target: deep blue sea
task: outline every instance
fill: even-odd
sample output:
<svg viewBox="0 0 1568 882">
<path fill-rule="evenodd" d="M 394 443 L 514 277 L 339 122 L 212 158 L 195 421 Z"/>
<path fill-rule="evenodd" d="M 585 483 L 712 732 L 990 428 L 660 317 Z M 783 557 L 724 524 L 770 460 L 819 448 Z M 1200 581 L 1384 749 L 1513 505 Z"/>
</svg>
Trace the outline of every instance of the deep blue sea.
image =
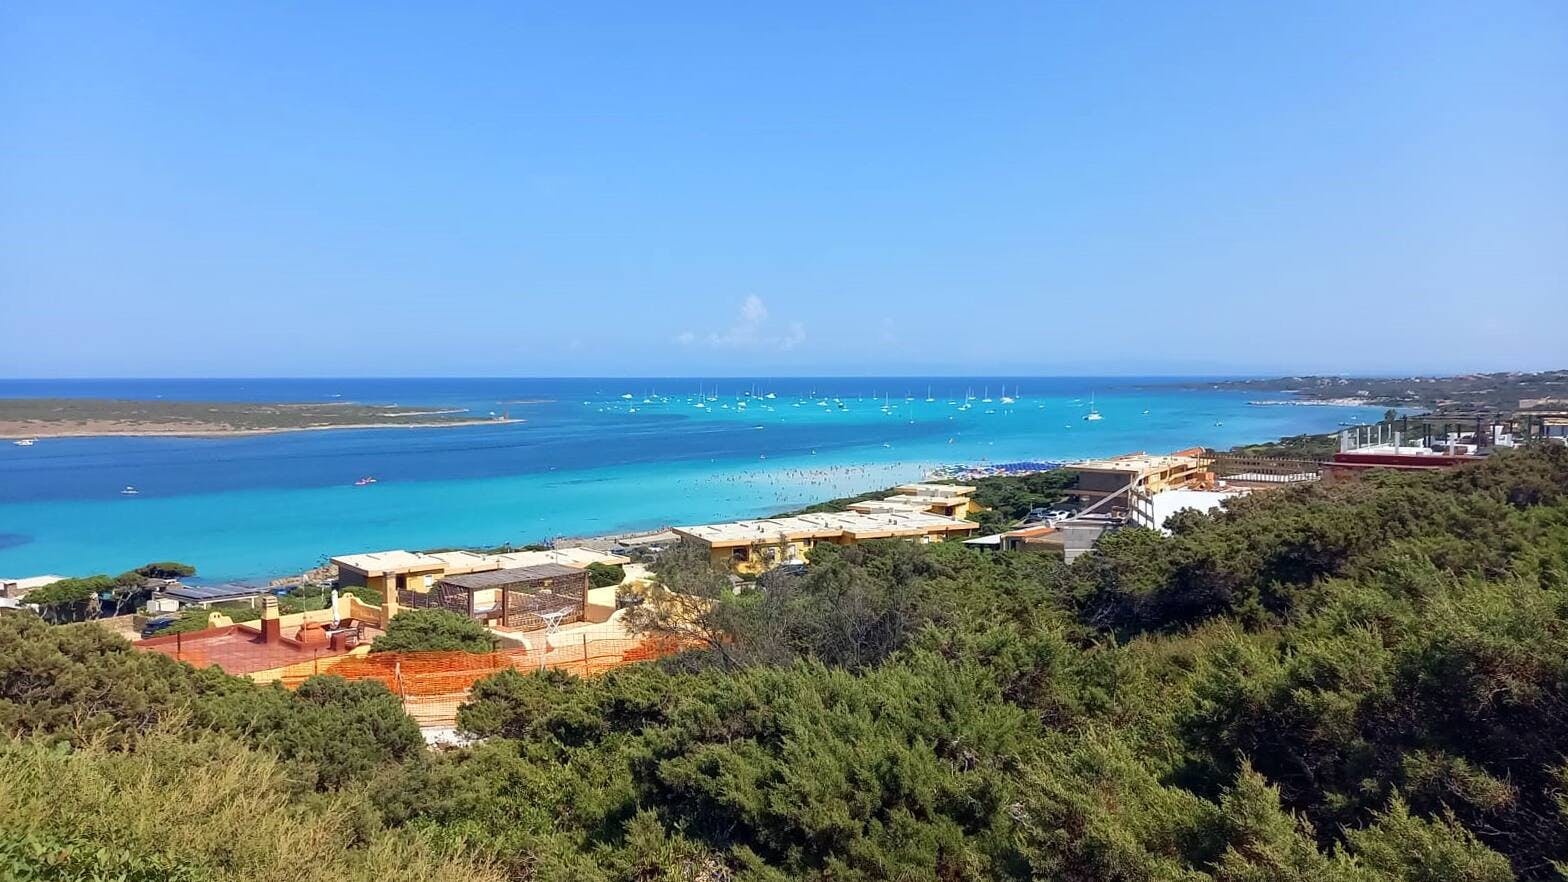
<svg viewBox="0 0 1568 882">
<path fill-rule="evenodd" d="M 1380 408 L 1250 406 L 1247 394 L 1181 387 L 1191 379 L 993 378 L 563 379 L 0 380 L 0 396 L 425 405 L 507 415 L 522 422 L 464 427 L 311 431 L 236 437 L 39 439 L 32 448 L 0 443 L 0 576 L 118 572 L 151 560 L 186 560 L 211 579 L 246 579 L 297 573 L 331 555 L 388 549 L 534 542 L 542 539 L 755 516 L 916 478 L 936 465 L 1066 459 L 1203 445 L 1223 447 L 1379 418 Z M 1083 421 L 1092 400 L 1104 420 Z M 378 483 L 355 486 L 367 474 Z"/>
</svg>

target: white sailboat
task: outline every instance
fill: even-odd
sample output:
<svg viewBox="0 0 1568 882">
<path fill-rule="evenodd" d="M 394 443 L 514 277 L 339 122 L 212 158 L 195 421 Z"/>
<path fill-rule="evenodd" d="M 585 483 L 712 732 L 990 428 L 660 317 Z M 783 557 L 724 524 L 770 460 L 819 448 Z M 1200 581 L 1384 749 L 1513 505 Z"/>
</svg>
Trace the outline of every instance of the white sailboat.
<svg viewBox="0 0 1568 882">
<path fill-rule="evenodd" d="M 1098 411 L 1094 403 L 1094 398 L 1091 394 L 1091 399 L 1089 412 L 1082 418 L 1086 421 L 1099 421 L 1104 418 Z"/>
</svg>

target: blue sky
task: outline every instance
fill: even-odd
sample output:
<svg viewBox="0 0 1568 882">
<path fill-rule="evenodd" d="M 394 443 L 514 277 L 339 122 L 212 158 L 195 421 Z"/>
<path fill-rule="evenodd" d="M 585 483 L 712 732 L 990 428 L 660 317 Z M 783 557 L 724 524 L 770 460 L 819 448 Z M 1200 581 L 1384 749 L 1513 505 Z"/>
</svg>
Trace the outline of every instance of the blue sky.
<svg viewBox="0 0 1568 882">
<path fill-rule="evenodd" d="M 7 2 L 0 17 L 0 376 L 573 375 L 1422 371 L 1568 367 L 1568 3 L 1077 3 L 91 3 Z"/>
</svg>

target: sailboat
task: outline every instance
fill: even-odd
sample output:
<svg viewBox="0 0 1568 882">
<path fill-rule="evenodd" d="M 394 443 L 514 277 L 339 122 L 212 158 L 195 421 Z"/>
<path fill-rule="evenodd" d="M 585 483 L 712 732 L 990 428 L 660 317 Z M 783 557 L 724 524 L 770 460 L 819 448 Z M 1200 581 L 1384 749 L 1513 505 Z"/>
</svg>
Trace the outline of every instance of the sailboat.
<svg viewBox="0 0 1568 882">
<path fill-rule="evenodd" d="M 999 400 L 1003 405 L 1014 404 L 1015 399 L 1006 395 L 1005 390 L 1005 384 L 1002 390 L 1002 394 Z"/>
<path fill-rule="evenodd" d="M 984 388 L 984 397 L 981 399 L 983 403 L 990 403 L 993 401 L 989 395 L 988 386 Z"/>
<path fill-rule="evenodd" d="M 1086 421 L 1099 421 L 1103 419 L 1102 415 L 1099 413 L 1094 404 L 1094 399 L 1091 394 L 1091 400 L 1089 412 L 1082 418 Z"/>
<path fill-rule="evenodd" d="M 928 393 L 925 399 L 926 403 L 931 403 L 935 402 L 935 400 L 931 393 L 931 388 L 928 384 Z"/>
</svg>

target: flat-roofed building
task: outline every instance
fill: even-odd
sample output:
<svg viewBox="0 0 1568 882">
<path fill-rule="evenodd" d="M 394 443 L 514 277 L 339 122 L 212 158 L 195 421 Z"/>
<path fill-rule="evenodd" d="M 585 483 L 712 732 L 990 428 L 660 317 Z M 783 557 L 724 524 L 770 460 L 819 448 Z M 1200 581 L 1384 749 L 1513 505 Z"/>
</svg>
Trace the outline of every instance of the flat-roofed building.
<svg viewBox="0 0 1568 882">
<path fill-rule="evenodd" d="M 1001 550 L 1013 551 L 1026 550 L 1041 550 L 1062 553 L 1061 530 L 1053 524 L 1033 524 L 999 534 Z"/>
<path fill-rule="evenodd" d="M 557 565 L 583 569 L 594 563 L 622 565 L 630 561 L 626 557 L 586 548 L 569 548 L 493 554 L 459 550 L 422 553 L 397 550 L 340 556 L 330 559 L 338 568 L 340 585 L 363 586 L 387 594 L 388 589 L 428 593 L 441 578 L 511 568 L 546 565 Z"/>
<path fill-rule="evenodd" d="M 933 496 L 909 494 L 900 494 L 885 498 L 884 502 L 899 504 L 918 510 L 953 518 L 960 518 L 969 513 L 975 504 L 969 497 L 956 495 L 942 496 Z"/>
<path fill-rule="evenodd" d="M 1101 497 L 1121 493 L 1131 485 L 1137 491 L 1153 494 L 1172 489 L 1186 489 L 1205 485 L 1211 478 L 1204 465 L 1200 450 L 1195 449 L 1163 455 L 1152 455 L 1141 452 L 1103 459 L 1096 459 L 1073 463 L 1069 466 L 1077 475 L 1077 483 L 1071 492 L 1086 497 Z"/>
<path fill-rule="evenodd" d="M 0 579 L 0 597 L 11 599 L 18 599 L 23 597 L 31 591 L 63 580 L 67 577 L 52 574 L 21 578 L 10 578 Z"/>
<path fill-rule="evenodd" d="M 917 482 L 900 485 L 894 488 L 898 493 L 920 496 L 955 496 L 968 497 L 973 495 L 978 488 L 970 485 L 948 484 L 933 482 Z"/>
<path fill-rule="evenodd" d="M 950 517 L 960 518 L 977 510 L 981 507 L 971 498 L 978 488 L 970 485 L 920 482 L 900 485 L 894 489 L 899 493 L 888 500 L 923 504 L 928 511 Z"/>
<path fill-rule="evenodd" d="M 888 513 L 923 512 L 931 510 L 924 500 L 901 500 L 897 497 L 891 497 L 884 499 L 866 500 L 850 503 L 846 507 L 849 511 L 868 514 Z"/>
<path fill-rule="evenodd" d="M 683 541 L 706 549 L 712 562 L 728 565 L 740 572 L 753 573 L 764 571 L 780 564 L 803 562 L 811 549 L 818 543 L 845 545 L 874 539 L 899 538 L 920 541 L 933 541 L 956 535 L 966 535 L 979 527 L 973 522 L 912 510 L 906 511 L 869 513 L 859 512 L 825 513 L 672 528 Z"/>
<path fill-rule="evenodd" d="M 388 596 L 393 592 L 418 586 L 428 590 L 438 578 L 447 572 L 448 562 L 439 556 L 398 550 L 348 555 L 330 558 L 338 569 L 340 585 L 369 588 Z"/>
</svg>

